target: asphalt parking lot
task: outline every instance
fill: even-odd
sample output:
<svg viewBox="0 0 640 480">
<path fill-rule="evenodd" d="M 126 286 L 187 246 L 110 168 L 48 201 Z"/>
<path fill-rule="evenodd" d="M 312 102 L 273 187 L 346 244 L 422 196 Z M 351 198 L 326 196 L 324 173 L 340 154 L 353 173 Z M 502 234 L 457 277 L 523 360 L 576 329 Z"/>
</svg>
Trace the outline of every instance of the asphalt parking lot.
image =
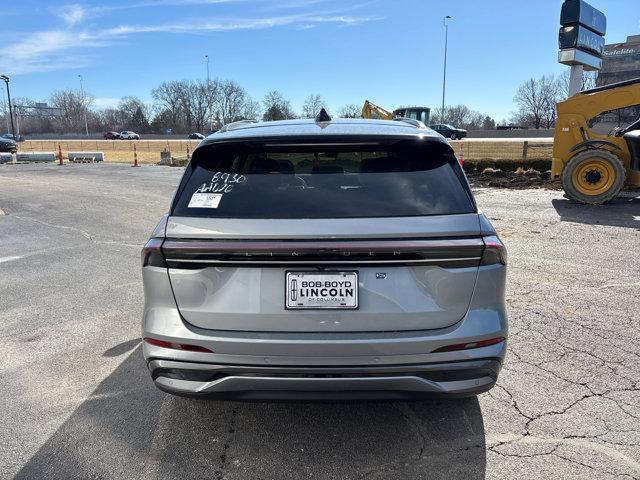
<svg viewBox="0 0 640 480">
<path fill-rule="evenodd" d="M 249 403 L 204 401 L 171 397 L 155 389 L 146 371 L 139 344 L 142 297 L 139 252 L 153 225 L 166 210 L 182 170 L 167 167 L 91 164 L 83 165 L 0 165 L 0 266 L 0 433 L 0 478 L 62 478 L 387 479 L 640 478 L 640 197 L 629 194 L 605 206 L 580 206 L 565 199 L 560 191 L 478 189 L 477 202 L 492 220 L 509 249 L 510 263 L 507 298 L 510 317 L 509 353 L 497 387 L 477 398 L 399 403 Z"/>
</svg>

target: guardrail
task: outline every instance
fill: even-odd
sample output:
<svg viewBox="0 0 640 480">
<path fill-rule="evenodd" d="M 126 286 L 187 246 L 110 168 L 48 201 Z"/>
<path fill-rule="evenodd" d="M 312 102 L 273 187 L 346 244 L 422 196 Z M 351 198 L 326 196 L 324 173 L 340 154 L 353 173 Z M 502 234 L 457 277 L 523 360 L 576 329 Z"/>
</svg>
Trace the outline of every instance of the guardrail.
<svg viewBox="0 0 640 480">
<path fill-rule="evenodd" d="M 13 158 L 11 153 L 6 152 L 2 152 L 1 154 L 0 152 L 0 164 L 12 162 Z"/>
</svg>

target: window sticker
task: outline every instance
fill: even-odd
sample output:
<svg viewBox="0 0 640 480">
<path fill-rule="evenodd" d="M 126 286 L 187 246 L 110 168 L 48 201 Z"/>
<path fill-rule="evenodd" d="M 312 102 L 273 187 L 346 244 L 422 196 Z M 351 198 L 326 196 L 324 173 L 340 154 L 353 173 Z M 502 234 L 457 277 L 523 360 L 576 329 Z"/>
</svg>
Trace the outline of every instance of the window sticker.
<svg viewBox="0 0 640 480">
<path fill-rule="evenodd" d="M 192 196 L 188 205 L 188 208 L 217 208 L 220 202 L 223 195 L 218 193 L 215 194 L 211 193 L 194 193 Z"/>
</svg>

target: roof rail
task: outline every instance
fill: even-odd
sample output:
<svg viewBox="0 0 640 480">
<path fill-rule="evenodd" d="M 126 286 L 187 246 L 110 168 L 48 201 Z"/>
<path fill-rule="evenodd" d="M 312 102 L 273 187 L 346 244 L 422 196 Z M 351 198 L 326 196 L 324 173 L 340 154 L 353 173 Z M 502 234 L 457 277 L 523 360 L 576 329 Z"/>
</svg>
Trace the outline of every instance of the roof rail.
<svg viewBox="0 0 640 480">
<path fill-rule="evenodd" d="M 403 117 L 394 117 L 393 119 L 394 121 L 398 121 L 406 123 L 416 128 L 421 129 L 427 129 L 426 125 L 422 122 L 414 119 Z"/>
<path fill-rule="evenodd" d="M 215 133 L 222 133 L 238 129 L 254 123 L 258 123 L 258 120 L 254 119 L 246 119 L 226 124 Z"/>
</svg>

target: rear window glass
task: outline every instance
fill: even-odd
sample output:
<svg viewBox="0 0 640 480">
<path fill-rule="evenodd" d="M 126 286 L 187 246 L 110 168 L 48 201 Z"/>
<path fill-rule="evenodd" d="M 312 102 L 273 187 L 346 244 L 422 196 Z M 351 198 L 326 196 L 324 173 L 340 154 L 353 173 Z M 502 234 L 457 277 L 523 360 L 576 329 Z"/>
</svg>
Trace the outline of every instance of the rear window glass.
<svg viewBox="0 0 640 480">
<path fill-rule="evenodd" d="M 195 154 L 174 204 L 172 215 L 194 217 L 246 218 L 332 218 L 414 216 L 470 213 L 476 210 L 462 172 L 450 147 L 444 143 L 429 141 L 401 141 L 392 145 L 346 144 L 276 145 L 220 144 L 202 148 Z"/>
</svg>

